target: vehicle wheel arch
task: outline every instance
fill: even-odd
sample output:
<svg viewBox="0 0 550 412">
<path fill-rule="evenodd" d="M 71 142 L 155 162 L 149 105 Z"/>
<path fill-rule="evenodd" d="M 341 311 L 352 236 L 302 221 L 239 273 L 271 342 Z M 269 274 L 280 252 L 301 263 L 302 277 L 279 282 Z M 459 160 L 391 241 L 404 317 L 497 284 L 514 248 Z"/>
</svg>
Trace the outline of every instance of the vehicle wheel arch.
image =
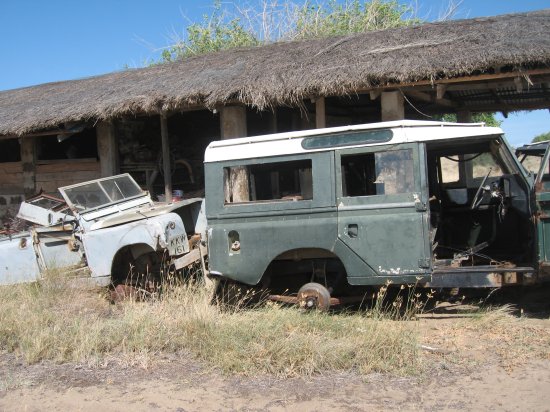
<svg viewBox="0 0 550 412">
<path fill-rule="evenodd" d="M 273 257 L 268 263 L 262 273 L 262 276 L 259 278 L 258 285 L 266 284 L 269 277 L 273 275 L 270 272 L 277 263 L 283 261 L 288 261 L 301 262 L 302 264 L 316 260 L 330 260 L 332 263 L 332 267 L 337 266 L 343 271 L 343 275 L 347 278 L 347 271 L 344 260 L 337 254 L 329 249 L 314 247 L 309 248 L 305 247 L 300 248 L 295 248 L 284 251 Z"/>
<path fill-rule="evenodd" d="M 131 265 L 135 265 L 135 262 L 140 258 L 147 255 L 157 255 L 158 253 L 152 246 L 146 243 L 136 243 L 132 244 L 128 244 L 120 247 L 114 255 L 111 264 L 111 282 L 114 284 L 125 282 L 131 270 Z"/>
</svg>

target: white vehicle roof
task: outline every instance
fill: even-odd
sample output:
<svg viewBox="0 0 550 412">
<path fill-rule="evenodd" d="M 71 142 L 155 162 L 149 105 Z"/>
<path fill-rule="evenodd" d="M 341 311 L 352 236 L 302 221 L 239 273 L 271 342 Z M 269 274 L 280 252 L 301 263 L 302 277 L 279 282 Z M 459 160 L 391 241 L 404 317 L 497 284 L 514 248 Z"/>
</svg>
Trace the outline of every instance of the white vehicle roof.
<svg viewBox="0 0 550 412">
<path fill-rule="evenodd" d="M 224 140 L 211 142 L 205 152 L 205 163 L 232 160 L 267 157 L 285 155 L 323 151 L 353 147 L 372 146 L 413 142 L 456 139 L 466 137 L 503 135 L 503 130 L 497 127 L 488 127 L 483 123 L 459 123 L 407 120 L 385 122 L 329 128 L 317 129 Z M 376 143 L 366 143 L 321 147 L 323 148 L 304 148 L 302 143 L 306 138 L 316 136 L 330 136 L 338 133 L 383 130 L 391 130 L 392 134 L 391 139 Z"/>
</svg>

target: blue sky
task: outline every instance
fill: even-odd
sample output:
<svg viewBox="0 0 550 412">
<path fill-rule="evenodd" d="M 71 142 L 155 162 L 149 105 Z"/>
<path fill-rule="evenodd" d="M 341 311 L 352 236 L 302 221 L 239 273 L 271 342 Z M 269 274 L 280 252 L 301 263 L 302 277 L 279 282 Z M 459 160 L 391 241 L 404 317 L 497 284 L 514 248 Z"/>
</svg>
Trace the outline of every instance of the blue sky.
<svg viewBox="0 0 550 412">
<path fill-rule="evenodd" d="M 86 1 L 70 0 L 0 0 L 0 90 L 7 90 L 41 83 L 86 77 L 123 69 L 127 66 L 139 67 L 147 60 L 157 58 L 162 48 L 167 46 L 173 33 L 182 33 L 188 21 L 199 21 L 203 14 L 211 10 L 211 1 L 169 0 L 146 1 L 142 0 L 90 0 Z M 550 0 L 463 0 L 454 18 L 468 18 L 550 8 Z M 550 130 L 550 113 L 546 110 L 527 113 L 511 114 L 502 125 L 512 143 L 516 145 L 529 141 L 533 136 Z M 431 20 L 437 18 L 449 2 L 445 0 L 403 0 L 405 4 L 418 4 L 418 17 Z"/>
</svg>

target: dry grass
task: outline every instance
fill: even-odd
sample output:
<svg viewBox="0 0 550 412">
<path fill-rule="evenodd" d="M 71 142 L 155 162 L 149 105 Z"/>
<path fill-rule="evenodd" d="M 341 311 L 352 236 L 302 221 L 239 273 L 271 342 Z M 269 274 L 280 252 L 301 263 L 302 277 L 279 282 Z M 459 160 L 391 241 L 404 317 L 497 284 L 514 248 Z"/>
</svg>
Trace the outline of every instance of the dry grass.
<svg viewBox="0 0 550 412">
<path fill-rule="evenodd" d="M 359 313 L 335 314 L 303 311 L 268 303 L 253 309 L 227 311 L 211 303 L 209 293 L 203 288 L 195 286 L 180 286 L 172 289 L 160 299 L 140 303 L 128 301 L 115 305 L 109 304 L 102 291 L 87 291 L 72 287 L 58 277 L 42 283 L 1 288 L 2 298 L 0 305 L 0 349 L 17 353 L 30 363 L 48 359 L 60 362 L 76 362 L 96 365 L 114 361 L 146 366 L 153 362 L 156 356 L 165 353 L 190 352 L 199 359 L 227 373 L 247 374 L 269 373 L 281 376 L 309 375 L 332 370 L 354 370 L 360 373 L 383 372 L 398 374 L 415 373 L 419 360 L 416 322 L 398 322 L 377 313 Z"/>
<path fill-rule="evenodd" d="M 538 324 L 527 318 L 514 316 L 514 307 L 507 305 L 502 306 L 484 308 L 474 317 L 456 325 L 457 328 L 461 328 L 466 333 L 477 335 L 482 335 L 486 345 L 490 346 L 502 365 L 506 368 L 511 369 L 532 359 L 550 359 L 550 330 Z"/>
<path fill-rule="evenodd" d="M 61 362 L 85 363 L 92 366 L 115 363 L 148 367 L 167 353 L 189 353 L 205 363 L 224 372 L 248 375 L 267 373 L 283 377 L 312 375 L 330 371 L 355 371 L 362 374 L 381 372 L 401 375 L 414 374 L 429 366 L 421 352 L 421 343 L 444 349 L 448 354 L 446 360 L 458 364 L 479 364 L 485 362 L 488 353 L 506 369 L 531 359 L 550 359 L 550 329 L 535 320 L 514 316 L 510 306 L 482 309 L 459 318 L 415 322 L 416 315 L 423 311 L 427 295 L 421 296 L 412 285 L 401 289 L 382 287 L 372 306 L 364 312 L 335 313 L 309 312 L 269 303 L 252 308 L 226 308 L 211 304 L 211 295 L 204 287 L 185 285 L 170 288 L 160 296 L 145 302 L 126 301 L 115 305 L 109 303 L 104 290 L 92 291 L 74 287 L 62 277 L 54 276 L 41 283 L 0 288 L 2 295 L 0 306 L 0 349 L 15 353 L 31 364 L 46 359 Z M 10 382 L 0 382 L 0 386 L 10 386 Z"/>
<path fill-rule="evenodd" d="M 550 359 L 550 330 L 547 319 L 534 319 L 516 315 L 517 310 L 511 304 L 493 307 L 484 307 L 461 313 L 457 317 L 434 319 L 426 317 L 422 325 L 419 339 L 424 343 L 430 346 L 442 349 L 441 353 L 445 353 L 444 359 L 456 365 L 476 368 L 493 362 L 498 364 L 506 370 L 512 370 L 531 361 L 537 361 L 543 359 Z"/>
</svg>

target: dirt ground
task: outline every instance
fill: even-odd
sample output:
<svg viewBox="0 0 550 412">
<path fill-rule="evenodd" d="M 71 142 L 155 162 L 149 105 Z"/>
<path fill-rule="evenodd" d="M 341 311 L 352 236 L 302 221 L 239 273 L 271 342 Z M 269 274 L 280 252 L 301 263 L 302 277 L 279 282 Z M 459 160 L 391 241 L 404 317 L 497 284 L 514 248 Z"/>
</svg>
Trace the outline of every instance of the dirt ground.
<svg viewBox="0 0 550 412">
<path fill-rule="evenodd" d="M 426 315 L 418 322 L 423 370 L 418 376 L 397 377 L 380 374 L 361 376 L 354 373 L 331 373 L 310 378 L 279 379 L 272 376 L 243 377 L 239 376 L 225 376 L 195 361 L 186 353 L 165 355 L 152 366 L 123 367 L 112 364 L 91 368 L 84 365 L 43 363 L 29 366 L 12 354 L 0 353 L 0 411 L 32 411 L 55 410 L 80 411 L 148 411 L 152 410 L 187 411 L 316 411 L 321 410 L 370 411 L 374 410 L 439 411 L 455 410 L 550 411 L 550 320 L 547 313 L 495 327 L 490 324 L 473 327 L 468 315 L 454 307 L 434 315 Z"/>
</svg>

